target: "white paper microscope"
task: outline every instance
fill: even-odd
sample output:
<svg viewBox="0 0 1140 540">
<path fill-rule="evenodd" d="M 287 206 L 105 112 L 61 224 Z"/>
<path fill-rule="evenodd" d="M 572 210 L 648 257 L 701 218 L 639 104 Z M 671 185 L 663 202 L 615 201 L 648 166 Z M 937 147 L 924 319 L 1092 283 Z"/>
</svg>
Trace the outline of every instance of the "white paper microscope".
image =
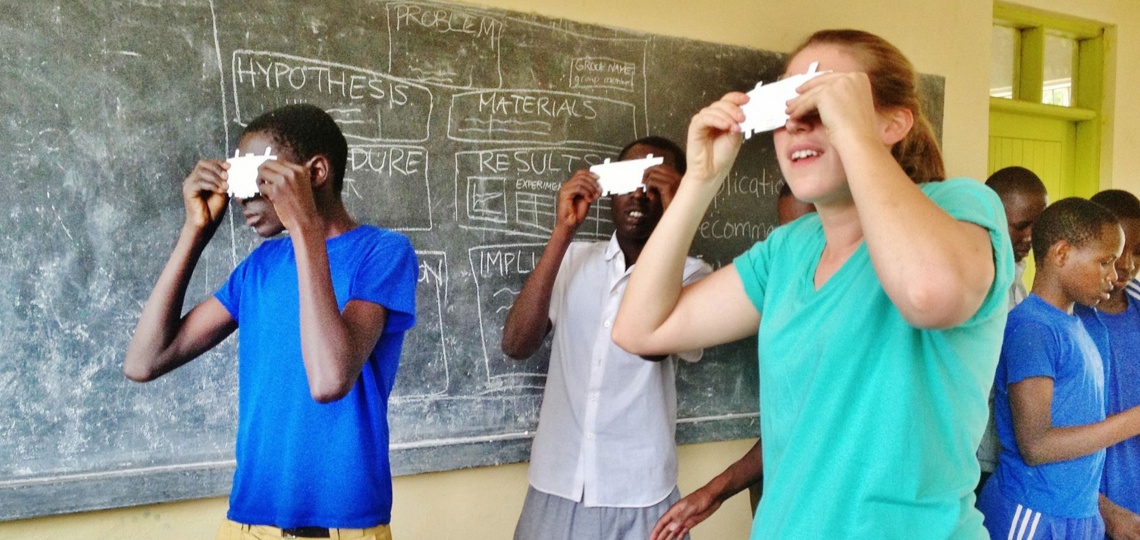
<svg viewBox="0 0 1140 540">
<path fill-rule="evenodd" d="M 226 160 L 230 165 L 228 171 L 228 192 L 230 196 L 242 199 L 252 198 L 260 193 L 257 182 L 259 174 L 258 169 L 263 162 L 270 160 L 276 160 L 277 156 L 271 155 L 272 148 L 266 148 L 264 155 L 256 155 L 252 153 L 240 157 L 240 150 L 235 150 L 235 156 Z"/>
<path fill-rule="evenodd" d="M 603 191 L 602 195 L 621 194 L 631 193 L 641 186 L 645 170 L 649 168 L 663 163 L 663 158 L 650 155 L 640 159 L 612 162 L 608 158 L 601 164 L 591 166 L 589 170 L 599 177 L 598 181 Z"/>
<path fill-rule="evenodd" d="M 786 113 L 787 101 L 797 97 L 797 88 L 808 81 L 829 71 L 817 72 L 818 62 L 812 62 L 806 73 L 795 75 L 767 85 L 758 82 L 755 88 L 747 93 L 750 99 L 741 109 L 745 115 L 745 121 L 739 125 L 746 140 L 756 133 L 774 130 L 786 125 L 789 117 Z"/>
</svg>

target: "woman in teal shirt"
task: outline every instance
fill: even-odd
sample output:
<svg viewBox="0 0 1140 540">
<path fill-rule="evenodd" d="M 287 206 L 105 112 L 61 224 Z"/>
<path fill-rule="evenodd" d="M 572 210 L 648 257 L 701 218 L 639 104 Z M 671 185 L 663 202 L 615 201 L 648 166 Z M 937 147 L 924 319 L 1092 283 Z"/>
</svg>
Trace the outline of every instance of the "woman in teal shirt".
<svg viewBox="0 0 1140 540">
<path fill-rule="evenodd" d="M 965 179 L 945 180 L 941 156 L 916 94 L 914 70 L 900 52 L 881 38 L 858 30 L 818 31 L 791 55 L 785 74 L 805 73 L 812 61 L 828 72 L 803 84 L 787 106 L 788 122 L 774 133 L 775 150 L 785 179 L 798 199 L 815 204 L 818 212 L 777 230 L 729 265 L 694 286 L 681 288 L 681 266 L 705 210 L 726 177 L 740 147 L 745 94 L 731 92 L 693 117 L 688 133 L 688 172 L 635 269 L 613 331 L 616 343 L 641 355 L 717 345 L 759 333 L 764 493 L 753 525 L 753 538 L 985 538 L 981 515 L 972 507 L 979 470 L 974 453 L 987 421 L 987 398 L 997 360 L 1006 315 L 1005 292 L 1013 279 L 1013 255 L 999 198 L 981 183 Z M 753 462 L 730 470 L 707 502 L 710 508 L 760 474 L 761 465 Z M 670 512 L 662 538 L 688 529 L 685 512 Z"/>
</svg>

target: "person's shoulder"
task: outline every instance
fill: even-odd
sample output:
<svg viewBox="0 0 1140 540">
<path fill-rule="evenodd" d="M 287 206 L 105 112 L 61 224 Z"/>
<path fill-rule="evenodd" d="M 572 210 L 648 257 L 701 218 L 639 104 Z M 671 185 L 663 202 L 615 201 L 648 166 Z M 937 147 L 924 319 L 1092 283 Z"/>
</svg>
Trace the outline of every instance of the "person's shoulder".
<svg viewBox="0 0 1140 540">
<path fill-rule="evenodd" d="M 410 239 L 402 233 L 395 231 L 368 224 L 363 224 L 350 231 L 354 243 L 375 246 L 385 249 L 412 249 L 412 245 Z"/>
</svg>

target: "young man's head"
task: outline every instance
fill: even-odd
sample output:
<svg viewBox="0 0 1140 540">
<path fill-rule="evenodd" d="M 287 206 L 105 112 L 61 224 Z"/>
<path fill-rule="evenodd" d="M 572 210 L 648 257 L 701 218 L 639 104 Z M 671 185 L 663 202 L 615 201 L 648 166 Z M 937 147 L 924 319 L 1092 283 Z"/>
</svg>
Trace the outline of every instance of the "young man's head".
<svg viewBox="0 0 1140 540">
<path fill-rule="evenodd" d="M 789 186 L 786 182 L 781 184 L 778 192 L 777 205 L 777 225 L 783 225 L 789 223 L 802 216 L 815 211 L 815 205 L 801 201 L 795 197 Z"/>
<path fill-rule="evenodd" d="M 611 196 L 611 218 L 615 226 L 617 234 L 624 239 L 642 241 L 647 240 L 659 221 L 664 211 L 660 195 L 656 190 L 640 188 L 632 193 Z M 632 160 L 644 158 L 650 155 L 663 158 L 663 164 L 656 166 L 672 168 L 678 175 L 683 175 L 686 169 L 685 153 L 679 146 L 667 139 L 657 136 L 651 136 L 632 141 L 618 155 L 618 161 Z"/>
<path fill-rule="evenodd" d="M 242 155 L 251 154 L 261 155 L 270 146 L 278 159 L 300 164 L 310 164 L 316 159 L 327 160 L 327 167 L 321 168 L 331 175 L 321 183 L 324 188 L 315 188 L 314 196 L 320 201 L 320 191 L 327 192 L 326 196 L 339 200 L 347 158 L 347 143 L 339 127 L 331 117 L 321 108 L 308 104 L 295 104 L 282 107 L 258 116 L 247 125 L 237 146 Z M 248 224 L 262 237 L 271 237 L 283 231 L 284 227 L 271 204 L 261 196 L 239 201 Z"/>
<path fill-rule="evenodd" d="M 1137 272 L 1140 268 L 1140 199 L 1127 191 L 1111 189 L 1100 192 L 1092 196 L 1090 200 L 1108 209 L 1120 220 L 1120 224 L 1124 232 L 1125 240 L 1123 250 L 1115 265 L 1117 277 L 1113 292 L 1114 295 L 1122 293 L 1129 282 L 1135 279 Z"/>
<path fill-rule="evenodd" d="M 1088 305 L 1094 305 L 1108 298 L 1116 278 L 1114 264 L 1123 247 L 1124 236 L 1116 216 L 1100 205 L 1084 199 L 1073 197 L 1058 201 L 1044 210 L 1034 226 L 1033 249 L 1037 269 L 1033 290 L 1039 294 L 1045 289 L 1058 294 L 1057 300 L 1066 303 L 1076 302 Z"/>
<path fill-rule="evenodd" d="M 987 179 L 986 184 L 998 194 L 1004 206 L 1008 224 L 1008 231 L 1014 251 L 1016 262 L 1021 262 L 1030 251 L 1032 244 L 1031 240 L 1034 223 L 1048 204 L 1048 196 L 1044 184 L 1036 174 L 1023 167 L 1014 166 L 1004 168 L 997 171 Z"/>
</svg>

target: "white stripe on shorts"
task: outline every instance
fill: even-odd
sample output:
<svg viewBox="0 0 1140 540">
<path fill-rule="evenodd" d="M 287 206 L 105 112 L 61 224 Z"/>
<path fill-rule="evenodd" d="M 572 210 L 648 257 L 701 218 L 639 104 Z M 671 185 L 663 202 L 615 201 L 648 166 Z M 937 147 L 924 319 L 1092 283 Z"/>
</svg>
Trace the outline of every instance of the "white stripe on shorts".
<svg viewBox="0 0 1140 540">
<path fill-rule="evenodd" d="M 1035 512 L 1019 504 L 1012 520 L 1010 529 L 1007 540 L 1013 540 L 1015 529 L 1017 532 L 1016 540 L 1031 540 L 1035 534 L 1036 528 L 1041 516 L 1041 512 Z M 1025 533 L 1028 526 L 1028 537 Z M 1018 526 L 1020 521 L 1020 527 Z"/>
</svg>

